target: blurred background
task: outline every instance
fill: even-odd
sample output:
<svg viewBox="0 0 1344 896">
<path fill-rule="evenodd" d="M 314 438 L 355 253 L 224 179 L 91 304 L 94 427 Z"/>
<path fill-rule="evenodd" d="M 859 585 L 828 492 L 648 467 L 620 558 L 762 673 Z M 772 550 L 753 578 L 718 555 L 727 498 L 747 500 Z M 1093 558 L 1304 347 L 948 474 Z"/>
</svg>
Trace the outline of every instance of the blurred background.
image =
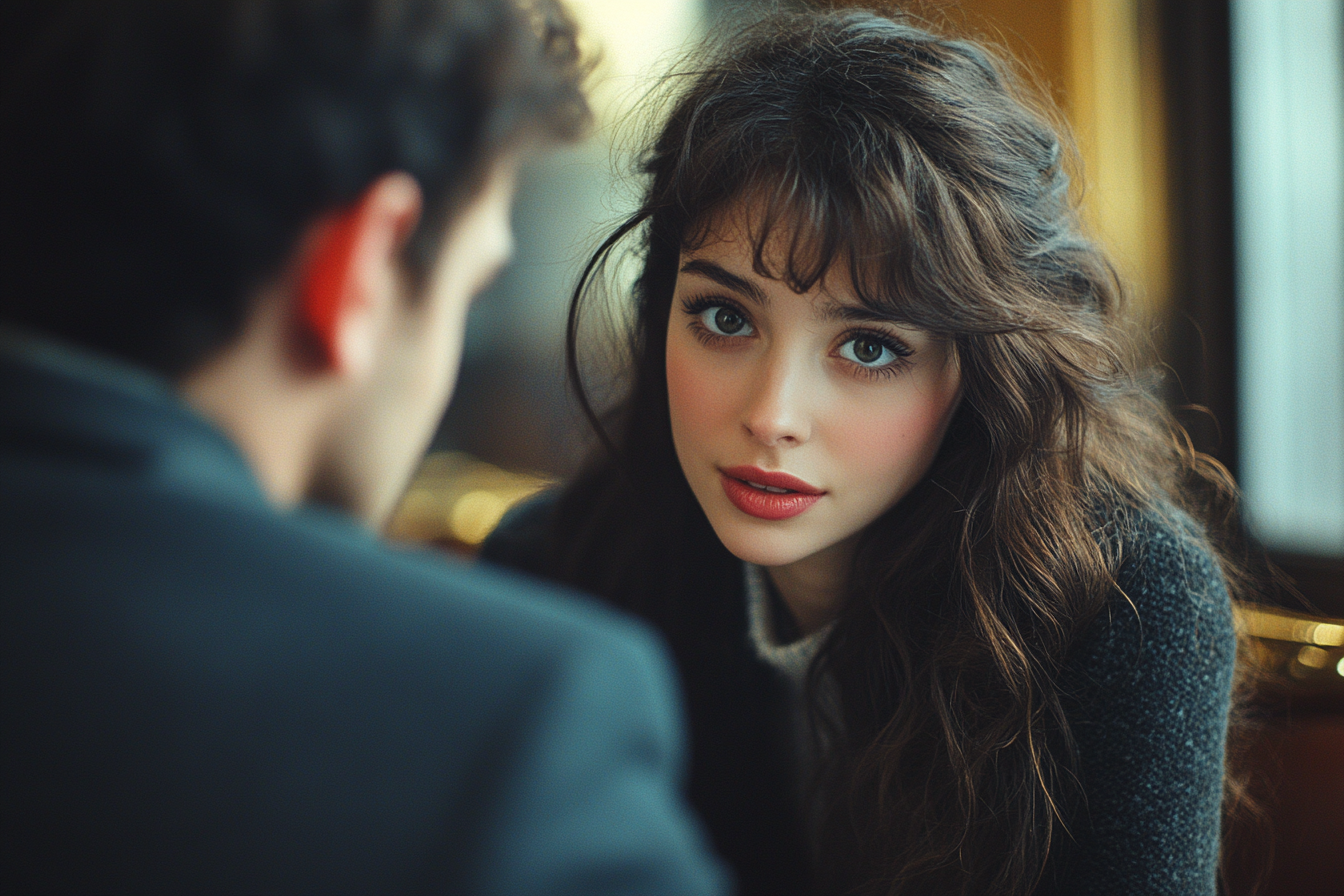
<svg viewBox="0 0 1344 896">
<path fill-rule="evenodd" d="M 1296 586 L 1274 597 L 1286 610 L 1264 608 L 1240 614 L 1262 679 L 1242 753 L 1264 812 L 1261 826 L 1233 832 L 1228 893 L 1250 892 L 1257 875 L 1266 878 L 1262 893 L 1344 893 L 1344 838 L 1344 436 L 1344 0 L 924 0 L 905 7 L 936 26 L 1006 47 L 1054 100 L 1073 127 L 1084 171 L 1080 197 L 1087 220 L 1133 288 L 1135 309 L 1166 372 L 1166 396 L 1198 447 L 1222 461 L 1242 484 L 1249 527 Z M 525 173 L 516 212 L 517 260 L 474 308 L 459 388 L 427 460 L 392 526 L 392 535 L 470 553 L 513 503 L 575 472 L 589 444 L 588 432 L 565 386 L 563 354 L 568 295 L 588 254 L 633 205 L 640 186 L 631 164 L 648 124 L 640 102 L 702 35 L 789 3 L 742 0 L 568 0 L 602 60 L 592 80 L 598 123 L 589 140 L 535 163 Z"/>
</svg>

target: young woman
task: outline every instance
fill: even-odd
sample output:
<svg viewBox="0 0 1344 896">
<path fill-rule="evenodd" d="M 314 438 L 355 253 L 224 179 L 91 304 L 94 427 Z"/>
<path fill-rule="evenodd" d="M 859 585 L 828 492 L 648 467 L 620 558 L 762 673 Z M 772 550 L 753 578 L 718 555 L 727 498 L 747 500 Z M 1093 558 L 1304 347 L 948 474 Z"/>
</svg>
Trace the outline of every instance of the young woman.
<svg viewBox="0 0 1344 896">
<path fill-rule="evenodd" d="M 1221 548 L 1232 489 L 1215 465 L 1193 453 L 1140 379 L 1125 344 L 1120 284 L 1071 207 L 1060 136 L 1004 66 L 984 49 L 869 13 L 839 12 L 777 18 L 748 31 L 688 80 L 645 159 L 649 182 L 641 208 L 600 247 L 579 287 L 571 314 L 571 374 L 582 308 L 604 260 L 630 239 L 643 250 L 634 303 L 632 390 L 610 419 L 598 422 L 606 448 L 564 492 L 514 512 L 488 544 L 485 557 L 577 585 L 653 621 L 668 637 L 684 678 L 692 738 L 691 795 L 745 892 L 999 893 L 1214 893 L 1225 744 L 1236 645 L 1229 596 L 1239 580 Z"/>
</svg>

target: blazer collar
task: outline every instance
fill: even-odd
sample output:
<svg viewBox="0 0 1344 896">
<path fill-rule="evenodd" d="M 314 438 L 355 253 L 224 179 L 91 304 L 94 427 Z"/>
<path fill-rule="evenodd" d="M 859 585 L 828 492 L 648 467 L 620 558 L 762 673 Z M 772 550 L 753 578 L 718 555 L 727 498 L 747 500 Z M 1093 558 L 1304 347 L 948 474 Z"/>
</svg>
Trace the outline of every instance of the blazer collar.
<svg viewBox="0 0 1344 896">
<path fill-rule="evenodd" d="M 239 448 L 220 430 L 183 401 L 169 381 L 145 369 L 44 337 L 0 328 L 0 453 L 17 452 L 149 479 L 161 487 L 206 493 L 218 498 L 269 503 L 259 483 Z"/>
</svg>

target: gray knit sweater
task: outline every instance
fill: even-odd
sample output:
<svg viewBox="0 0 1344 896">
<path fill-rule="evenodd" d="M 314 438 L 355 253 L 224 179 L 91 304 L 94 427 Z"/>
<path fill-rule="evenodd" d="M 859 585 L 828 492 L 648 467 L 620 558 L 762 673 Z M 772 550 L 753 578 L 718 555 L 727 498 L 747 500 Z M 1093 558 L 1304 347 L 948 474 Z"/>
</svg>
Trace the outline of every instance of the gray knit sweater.
<svg viewBox="0 0 1344 896">
<path fill-rule="evenodd" d="M 1148 514 L 1138 519 L 1124 543 L 1126 557 L 1117 576 L 1123 595 L 1114 596 L 1072 655 L 1067 670 L 1077 684 L 1067 710 L 1079 752 L 1085 807 L 1071 826 L 1074 839 L 1064 846 L 1053 889 L 1061 893 L 1214 894 L 1216 887 L 1225 746 L 1237 641 L 1229 596 L 1215 560 L 1187 517 L 1174 512 L 1172 520 Z"/>
</svg>

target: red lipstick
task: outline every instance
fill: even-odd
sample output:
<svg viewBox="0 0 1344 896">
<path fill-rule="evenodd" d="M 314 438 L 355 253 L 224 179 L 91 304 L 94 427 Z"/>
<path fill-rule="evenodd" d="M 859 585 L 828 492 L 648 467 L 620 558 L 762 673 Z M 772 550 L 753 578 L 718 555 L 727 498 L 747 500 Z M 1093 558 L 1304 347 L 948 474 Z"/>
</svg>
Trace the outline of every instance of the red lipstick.
<svg viewBox="0 0 1344 896">
<path fill-rule="evenodd" d="M 771 521 L 788 519 L 803 513 L 819 500 L 826 492 L 788 474 L 765 471 L 753 466 L 737 466 L 721 469 L 721 480 L 726 495 L 736 508 L 749 515 Z"/>
</svg>

